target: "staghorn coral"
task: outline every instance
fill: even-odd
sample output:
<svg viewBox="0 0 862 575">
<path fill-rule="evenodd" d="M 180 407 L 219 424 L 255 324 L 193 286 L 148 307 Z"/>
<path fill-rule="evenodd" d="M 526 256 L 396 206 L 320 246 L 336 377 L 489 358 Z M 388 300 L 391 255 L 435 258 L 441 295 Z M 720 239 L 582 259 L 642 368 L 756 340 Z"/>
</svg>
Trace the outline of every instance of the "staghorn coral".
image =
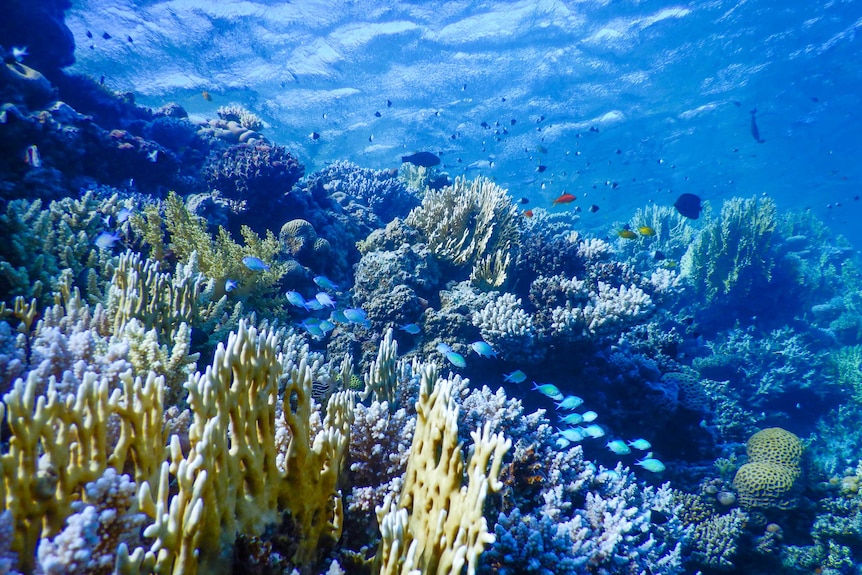
<svg viewBox="0 0 862 575">
<path fill-rule="evenodd" d="M 471 276 L 480 287 L 501 287 L 508 277 L 508 268 L 517 252 L 520 231 L 517 225 L 517 211 L 511 203 L 507 192 L 487 179 L 479 177 L 468 185 L 466 179 L 457 178 L 453 185 L 426 194 L 420 206 L 411 211 L 405 220 L 406 224 L 421 231 L 430 249 L 437 257 L 455 267 L 472 269 Z"/>
</svg>

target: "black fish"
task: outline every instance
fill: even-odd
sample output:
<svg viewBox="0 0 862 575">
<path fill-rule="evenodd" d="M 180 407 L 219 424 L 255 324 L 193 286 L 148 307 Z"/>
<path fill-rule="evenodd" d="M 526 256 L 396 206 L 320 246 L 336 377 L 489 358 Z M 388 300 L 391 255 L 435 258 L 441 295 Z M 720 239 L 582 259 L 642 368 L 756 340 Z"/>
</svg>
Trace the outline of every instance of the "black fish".
<svg viewBox="0 0 862 575">
<path fill-rule="evenodd" d="M 759 143 L 763 143 L 766 141 L 761 138 L 758 127 L 756 121 L 756 117 L 757 109 L 755 108 L 750 111 L 751 117 L 751 121 L 750 125 L 751 133 L 755 140 Z"/>
<path fill-rule="evenodd" d="M 402 156 L 402 162 L 414 164 L 414 165 L 424 167 L 431 167 L 440 164 L 440 158 L 434 154 L 429 152 L 424 151 L 405 156 Z"/>
<path fill-rule="evenodd" d="M 133 40 L 131 36 L 129 36 L 131 35 L 127 36 L 127 40 L 129 43 L 133 43 Z"/>
<path fill-rule="evenodd" d="M 702 208 L 701 203 L 701 198 L 695 194 L 685 193 L 678 197 L 673 205 L 680 214 L 690 219 L 698 219 Z"/>
<path fill-rule="evenodd" d="M 376 116 L 374 117 L 380 117 L 383 115 L 378 111 L 376 111 L 374 115 Z"/>
<path fill-rule="evenodd" d="M 594 204 L 590 206 L 589 211 L 593 213 L 597 212 L 600 208 L 596 205 Z"/>
<path fill-rule="evenodd" d="M 112 36 L 106 32 L 105 31 L 102 35 L 103 39 L 108 40 L 112 38 Z"/>
<path fill-rule="evenodd" d="M 547 167 L 548 166 L 542 165 L 538 165 L 536 169 L 537 172 L 541 173 L 545 171 L 546 171 Z"/>
<path fill-rule="evenodd" d="M 93 35 L 91 31 L 87 30 L 86 32 L 86 36 L 89 38 L 93 38 Z"/>
<path fill-rule="evenodd" d="M 391 107 L 392 105 L 392 101 L 387 99 L 387 107 Z"/>
<path fill-rule="evenodd" d="M 659 261 L 666 259 L 666 257 L 664 253 L 660 251 L 656 250 L 653 254 L 653 256 L 654 260 Z"/>
<path fill-rule="evenodd" d="M 517 120 L 513 118 L 513 119 L 510 120 L 511 125 L 513 125 L 514 126 L 517 122 Z"/>
<path fill-rule="evenodd" d="M 529 200 L 527 198 L 523 197 L 518 200 L 519 205 L 520 204 L 525 204 L 529 203 Z"/>
<path fill-rule="evenodd" d="M 309 136 L 312 140 L 317 140 L 320 138 L 320 134 L 316 132 L 312 132 Z"/>
</svg>

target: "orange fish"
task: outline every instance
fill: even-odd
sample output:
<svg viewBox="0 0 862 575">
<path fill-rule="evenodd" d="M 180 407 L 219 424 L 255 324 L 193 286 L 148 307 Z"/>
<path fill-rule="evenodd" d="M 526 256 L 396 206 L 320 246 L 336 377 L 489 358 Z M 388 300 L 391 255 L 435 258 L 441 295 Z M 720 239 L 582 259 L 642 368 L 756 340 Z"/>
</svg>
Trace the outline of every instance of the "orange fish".
<svg viewBox="0 0 862 575">
<path fill-rule="evenodd" d="M 201 94 L 204 99 L 209 102 L 212 101 L 212 97 L 208 91 L 204 90 Z"/>
<path fill-rule="evenodd" d="M 530 208 L 529 210 L 526 210 L 523 212 L 524 216 L 528 217 L 529 218 L 533 217 L 533 212 Z"/>
<path fill-rule="evenodd" d="M 564 193 L 554 200 L 553 201 L 554 205 L 571 203 L 576 200 L 576 196 L 568 193 Z"/>
</svg>

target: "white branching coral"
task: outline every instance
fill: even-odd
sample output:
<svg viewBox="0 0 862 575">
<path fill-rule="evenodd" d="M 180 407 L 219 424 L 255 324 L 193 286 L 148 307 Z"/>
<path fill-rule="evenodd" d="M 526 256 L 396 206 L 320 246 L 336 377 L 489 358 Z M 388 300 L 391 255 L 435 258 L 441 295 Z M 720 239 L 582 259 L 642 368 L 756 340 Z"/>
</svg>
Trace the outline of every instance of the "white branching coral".
<svg viewBox="0 0 862 575">
<path fill-rule="evenodd" d="M 532 317 L 523 309 L 521 299 L 508 292 L 501 295 L 489 303 L 481 310 L 473 314 L 472 319 L 473 325 L 479 328 L 483 339 L 487 342 L 498 352 L 509 358 L 533 359 L 539 349 L 536 345 L 536 336 Z"/>
</svg>

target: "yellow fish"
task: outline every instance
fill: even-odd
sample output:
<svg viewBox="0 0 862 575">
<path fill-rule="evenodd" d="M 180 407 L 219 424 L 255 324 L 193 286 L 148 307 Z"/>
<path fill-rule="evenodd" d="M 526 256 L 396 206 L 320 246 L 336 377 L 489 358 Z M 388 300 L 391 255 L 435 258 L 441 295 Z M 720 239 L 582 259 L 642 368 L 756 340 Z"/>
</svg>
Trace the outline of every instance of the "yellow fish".
<svg viewBox="0 0 862 575">
<path fill-rule="evenodd" d="M 641 235 L 646 236 L 653 236 L 657 233 L 655 231 L 652 227 L 646 226 L 640 226 L 639 228 L 638 226 L 638 231 Z"/>
<path fill-rule="evenodd" d="M 618 236 L 625 239 L 635 239 L 637 238 L 637 234 L 636 234 L 632 231 L 627 229 L 623 229 L 623 230 L 618 231 Z"/>
</svg>

